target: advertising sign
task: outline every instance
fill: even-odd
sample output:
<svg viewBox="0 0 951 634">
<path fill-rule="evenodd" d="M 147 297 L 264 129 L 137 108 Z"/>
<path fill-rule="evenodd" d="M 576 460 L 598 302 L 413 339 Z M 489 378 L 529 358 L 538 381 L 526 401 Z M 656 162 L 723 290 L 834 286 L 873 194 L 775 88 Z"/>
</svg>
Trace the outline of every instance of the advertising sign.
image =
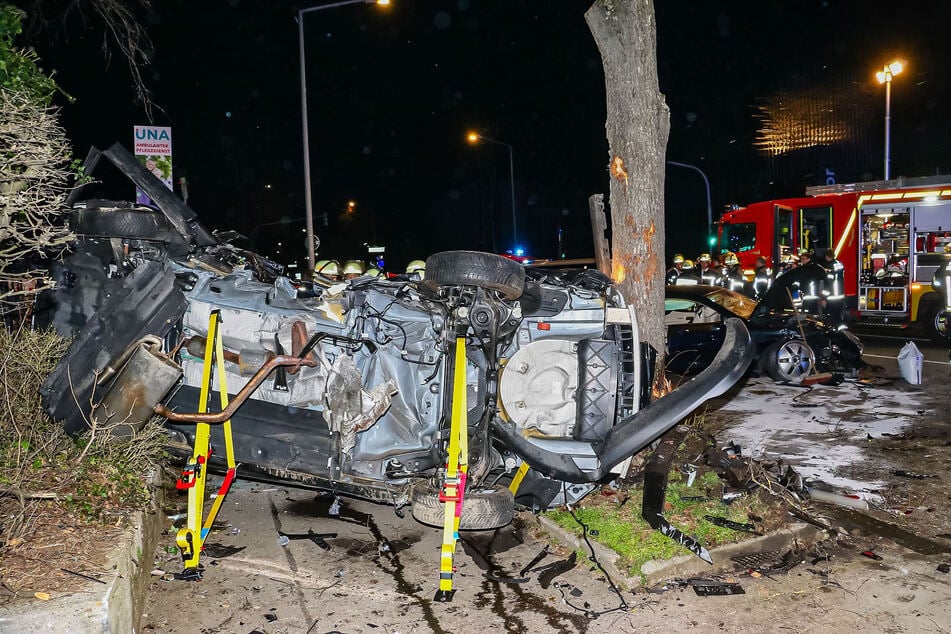
<svg viewBox="0 0 951 634">
<path fill-rule="evenodd" d="M 134 153 L 136 157 L 147 169 L 164 182 L 169 189 L 173 189 L 172 172 L 172 144 L 170 127 L 150 126 L 134 126 Z M 136 202 L 140 204 L 151 204 L 150 200 L 145 193 L 137 189 L 136 194 Z"/>
</svg>

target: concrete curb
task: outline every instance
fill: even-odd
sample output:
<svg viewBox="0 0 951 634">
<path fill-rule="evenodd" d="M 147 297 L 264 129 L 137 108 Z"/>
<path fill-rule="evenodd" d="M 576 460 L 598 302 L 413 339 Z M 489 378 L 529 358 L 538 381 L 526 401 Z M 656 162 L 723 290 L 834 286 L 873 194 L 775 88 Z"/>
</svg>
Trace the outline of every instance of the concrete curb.
<svg viewBox="0 0 951 634">
<path fill-rule="evenodd" d="M 161 487 L 156 487 L 156 498 L 148 511 L 135 513 L 130 519 L 130 525 L 117 540 L 104 566 L 112 570 L 104 585 L 90 581 L 76 592 L 58 596 L 54 593 L 49 601 L 32 600 L 23 602 L 0 614 L 0 632 L 34 633 L 45 632 L 68 632 L 77 634 L 106 633 L 131 633 L 137 631 L 144 606 L 154 552 L 164 528 L 164 516 L 160 511 Z"/>
<path fill-rule="evenodd" d="M 790 549 L 796 544 L 801 548 L 810 546 L 824 539 L 828 533 L 807 523 L 797 523 L 772 533 L 741 542 L 716 546 L 709 551 L 714 563 L 710 565 L 692 554 L 679 555 L 670 559 L 648 561 L 640 568 L 647 585 L 652 585 L 668 579 L 715 574 L 731 571 L 736 567 L 730 557 L 741 554 Z M 617 585 L 629 588 L 634 588 L 643 585 L 640 577 L 630 577 L 619 565 L 620 556 L 613 550 L 589 537 L 594 547 L 596 557 Z M 547 517 L 539 515 L 538 520 L 541 527 L 558 541 L 570 548 L 587 551 L 587 546 L 579 536 L 563 528 Z"/>
</svg>

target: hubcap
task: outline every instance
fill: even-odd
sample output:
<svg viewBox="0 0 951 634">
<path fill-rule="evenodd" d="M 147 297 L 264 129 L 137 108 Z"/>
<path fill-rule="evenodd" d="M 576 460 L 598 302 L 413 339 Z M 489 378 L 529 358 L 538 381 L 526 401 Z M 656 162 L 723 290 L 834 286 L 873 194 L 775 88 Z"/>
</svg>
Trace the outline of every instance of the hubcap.
<svg viewBox="0 0 951 634">
<path fill-rule="evenodd" d="M 777 365 L 784 379 L 789 380 L 798 379 L 808 375 L 812 368 L 814 362 L 811 349 L 803 343 L 798 341 L 788 341 L 781 345 L 777 352 Z"/>
</svg>

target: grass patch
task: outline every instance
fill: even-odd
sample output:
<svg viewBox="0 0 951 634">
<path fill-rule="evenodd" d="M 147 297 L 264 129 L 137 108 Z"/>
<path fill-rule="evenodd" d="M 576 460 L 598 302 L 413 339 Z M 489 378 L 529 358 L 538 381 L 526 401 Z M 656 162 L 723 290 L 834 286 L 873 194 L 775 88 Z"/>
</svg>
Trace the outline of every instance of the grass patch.
<svg viewBox="0 0 951 634">
<path fill-rule="evenodd" d="M 754 535 L 718 526 L 703 518 L 707 515 L 722 517 L 739 523 L 752 523 L 751 518 L 759 518 L 756 527 L 765 532 L 784 522 L 785 511 L 775 502 L 764 500 L 756 492 L 742 496 L 728 505 L 720 501 L 723 485 L 718 475 L 710 470 L 700 472 L 691 486 L 687 486 L 685 476 L 675 469 L 670 472 L 664 507 L 664 515 L 670 523 L 708 548 L 719 545 L 751 539 Z M 655 559 L 666 559 L 691 552 L 651 528 L 641 516 L 642 484 L 610 495 L 599 495 L 596 491 L 574 510 L 578 518 L 598 534 L 588 536 L 618 552 L 630 575 L 643 578 L 639 569 L 645 562 Z M 561 527 L 580 536 L 582 529 L 567 510 L 556 510 L 545 514 Z M 703 500 L 683 500 L 683 498 L 702 496 Z"/>
</svg>

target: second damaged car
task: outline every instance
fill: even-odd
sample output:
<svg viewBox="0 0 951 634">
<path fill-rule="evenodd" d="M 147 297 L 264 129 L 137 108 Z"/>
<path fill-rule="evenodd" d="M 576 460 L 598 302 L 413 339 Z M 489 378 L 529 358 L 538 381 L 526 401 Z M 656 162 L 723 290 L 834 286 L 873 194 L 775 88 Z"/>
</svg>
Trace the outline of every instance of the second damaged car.
<svg viewBox="0 0 951 634">
<path fill-rule="evenodd" d="M 315 284 L 316 297 L 305 297 L 269 262 L 223 243 L 202 228 L 194 214 L 118 145 L 102 153 L 157 202 L 155 208 L 83 205 L 73 215 L 79 240 L 58 273 L 63 285 L 46 298 L 46 320 L 77 335 L 71 349 L 43 387 L 47 410 L 78 434 L 90 424 L 110 423 L 116 432 L 141 427 L 156 411 L 166 417 L 172 439 L 184 450 L 193 441 L 211 313 L 220 315 L 225 375 L 232 402 L 222 414 L 232 420 L 235 455 L 245 476 L 269 478 L 412 509 L 413 516 L 424 523 L 442 525 L 444 513 L 438 500 L 446 463 L 457 342 L 464 342 L 464 370 L 454 386 L 466 393 L 469 461 L 468 481 L 460 528 L 491 529 L 509 522 L 516 504 L 536 509 L 577 501 L 707 399 L 724 392 L 746 370 L 753 352 L 743 320 L 726 319 L 724 343 L 708 368 L 662 398 L 650 403 L 654 354 L 639 341 L 636 317 L 608 278 L 589 272 L 574 280 L 546 283 L 527 278 L 521 264 L 494 254 L 451 250 L 428 257 L 424 280 L 359 277 L 341 284 Z M 523 462 L 530 466 L 514 497 L 507 485 Z"/>
</svg>

